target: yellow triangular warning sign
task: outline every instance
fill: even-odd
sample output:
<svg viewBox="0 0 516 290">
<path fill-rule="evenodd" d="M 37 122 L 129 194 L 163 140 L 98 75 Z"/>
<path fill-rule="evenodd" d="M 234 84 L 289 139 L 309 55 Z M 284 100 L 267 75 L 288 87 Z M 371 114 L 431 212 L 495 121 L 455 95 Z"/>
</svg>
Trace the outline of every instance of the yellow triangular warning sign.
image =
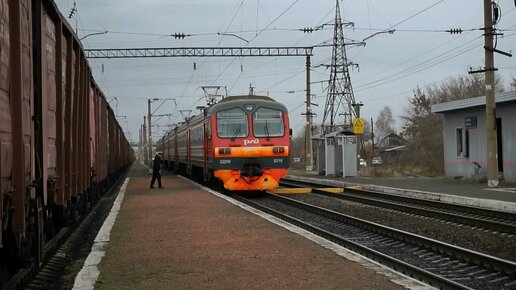
<svg viewBox="0 0 516 290">
<path fill-rule="evenodd" d="M 364 132 L 364 119 L 362 118 L 355 118 L 353 121 L 353 133 L 356 134 L 363 134 Z"/>
</svg>

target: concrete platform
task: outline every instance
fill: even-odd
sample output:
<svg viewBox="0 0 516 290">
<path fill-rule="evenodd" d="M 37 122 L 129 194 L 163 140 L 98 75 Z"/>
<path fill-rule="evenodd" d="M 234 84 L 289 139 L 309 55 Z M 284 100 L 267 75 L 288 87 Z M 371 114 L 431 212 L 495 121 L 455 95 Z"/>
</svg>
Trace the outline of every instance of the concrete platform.
<svg viewBox="0 0 516 290">
<path fill-rule="evenodd" d="M 426 289 L 431 287 L 400 274 L 296 227 L 292 226 L 259 211 L 250 208 L 228 197 L 193 184 L 189 181 L 177 176 L 167 176 L 163 178 L 164 189 L 149 189 L 150 178 L 133 174 L 124 187 L 125 193 L 119 201 L 118 217 L 110 220 L 114 225 L 112 230 L 102 236 L 93 247 L 94 257 L 89 257 L 85 262 L 86 274 L 77 276 L 75 289 L 92 289 L 94 284 L 96 289 L 402 289 L 406 287 L 413 289 Z"/>
<path fill-rule="evenodd" d="M 316 181 L 328 186 L 346 187 L 360 185 L 366 190 L 376 191 L 386 193 L 402 195 L 457 204 L 466 205 L 513 213 L 516 213 L 516 184 L 506 183 L 502 183 L 497 189 L 488 188 L 486 183 L 480 183 L 470 180 L 460 180 L 440 178 L 411 177 L 397 178 L 335 177 L 321 176 L 315 173 L 308 173 L 301 171 L 289 170 L 289 177 L 294 179 L 303 180 Z"/>
</svg>

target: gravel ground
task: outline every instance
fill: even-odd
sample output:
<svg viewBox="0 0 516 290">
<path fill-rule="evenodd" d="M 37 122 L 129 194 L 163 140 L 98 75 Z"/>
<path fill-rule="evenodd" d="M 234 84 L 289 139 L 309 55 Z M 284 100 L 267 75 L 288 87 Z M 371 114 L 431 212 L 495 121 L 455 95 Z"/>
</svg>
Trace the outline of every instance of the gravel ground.
<svg viewBox="0 0 516 290">
<path fill-rule="evenodd" d="M 109 213 L 116 195 L 112 194 L 104 198 L 110 199 L 97 208 L 96 215 L 98 215 L 91 228 L 88 228 L 88 232 L 85 235 L 80 248 L 75 253 L 69 253 L 71 261 L 69 265 L 53 287 L 53 289 L 72 289 L 77 275 L 82 268 L 85 260 L 91 251 L 92 246 L 96 236 L 102 225 L 105 219 Z"/>
<path fill-rule="evenodd" d="M 510 235 L 472 229 L 471 227 L 459 225 L 453 223 L 396 211 L 349 201 L 345 201 L 334 198 L 313 194 L 306 195 L 292 195 L 291 198 L 333 210 L 348 215 L 381 224 L 445 242 L 494 256 L 509 260 L 516 261 L 516 242 L 515 237 Z"/>
<path fill-rule="evenodd" d="M 118 186 L 108 193 L 103 196 L 104 202 L 100 204 L 96 211 L 96 218 L 91 228 L 89 228 L 84 238 L 82 245 L 79 250 L 71 254 L 71 261 L 69 265 L 53 287 L 56 289 L 72 289 L 77 275 L 82 268 L 85 260 L 91 251 L 94 240 L 108 215 L 117 196 L 121 183 Z M 146 170 L 141 164 L 134 163 L 133 168 L 132 168 L 128 177 L 145 176 L 146 174 Z"/>
</svg>

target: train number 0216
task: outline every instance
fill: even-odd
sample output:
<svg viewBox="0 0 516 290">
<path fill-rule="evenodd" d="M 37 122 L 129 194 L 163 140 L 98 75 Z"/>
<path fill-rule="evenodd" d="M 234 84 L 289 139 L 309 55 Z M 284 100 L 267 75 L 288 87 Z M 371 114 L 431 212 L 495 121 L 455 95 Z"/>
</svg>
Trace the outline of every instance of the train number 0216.
<svg viewBox="0 0 516 290">
<path fill-rule="evenodd" d="M 279 158 L 274 158 L 273 161 L 275 163 L 283 163 L 283 159 Z"/>
</svg>

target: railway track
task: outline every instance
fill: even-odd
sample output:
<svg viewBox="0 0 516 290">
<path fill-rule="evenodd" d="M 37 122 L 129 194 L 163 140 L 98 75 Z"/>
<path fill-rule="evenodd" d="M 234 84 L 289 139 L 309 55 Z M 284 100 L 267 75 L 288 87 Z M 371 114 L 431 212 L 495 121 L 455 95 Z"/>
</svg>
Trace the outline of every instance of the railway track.
<svg viewBox="0 0 516 290">
<path fill-rule="evenodd" d="M 413 214 L 447 221 L 476 228 L 513 235 L 516 235 L 516 214 L 495 211 L 491 210 L 427 200 L 418 199 L 389 194 L 375 192 L 350 188 L 345 188 L 345 194 L 329 192 L 323 189 L 324 186 L 316 183 L 304 182 L 288 179 L 282 179 L 280 185 L 286 187 L 310 187 L 314 193 L 331 197 L 380 207 Z"/>
<path fill-rule="evenodd" d="M 238 196 L 234 197 L 240 201 L 314 233 L 320 236 L 381 263 L 433 286 L 445 289 L 516 289 L 516 263 L 459 247 L 439 241 L 363 220 L 319 207 L 277 195 L 268 194 L 263 197 L 250 199 Z"/>
</svg>

